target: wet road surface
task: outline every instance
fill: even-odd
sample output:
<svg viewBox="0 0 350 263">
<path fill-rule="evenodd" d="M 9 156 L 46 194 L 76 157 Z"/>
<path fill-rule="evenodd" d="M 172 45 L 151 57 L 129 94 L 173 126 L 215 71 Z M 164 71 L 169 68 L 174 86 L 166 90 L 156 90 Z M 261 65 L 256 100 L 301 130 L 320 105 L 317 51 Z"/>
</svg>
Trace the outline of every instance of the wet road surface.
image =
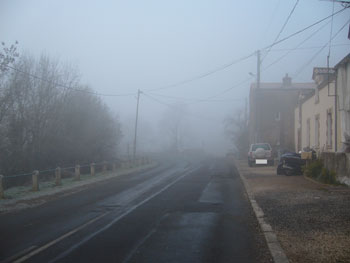
<svg viewBox="0 0 350 263">
<path fill-rule="evenodd" d="M 227 166 L 223 160 L 207 160 L 207 161 L 190 165 L 182 162 L 171 165 L 161 165 L 157 168 L 147 172 L 114 178 L 72 195 L 64 197 L 37 207 L 10 214 L 0 215 L 0 262 L 11 262 L 270 262 L 271 258 L 246 195 L 238 174 Z"/>
</svg>

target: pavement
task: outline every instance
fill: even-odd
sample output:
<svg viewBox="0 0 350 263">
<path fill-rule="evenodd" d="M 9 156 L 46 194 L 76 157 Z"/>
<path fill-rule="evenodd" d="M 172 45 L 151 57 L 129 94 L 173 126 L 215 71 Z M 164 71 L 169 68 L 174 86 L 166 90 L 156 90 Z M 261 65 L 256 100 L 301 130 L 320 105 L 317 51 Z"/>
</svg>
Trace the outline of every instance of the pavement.
<svg viewBox="0 0 350 263">
<path fill-rule="evenodd" d="M 289 262 L 350 262 L 350 188 L 346 186 L 334 186 L 321 184 L 304 177 L 305 176 L 282 176 L 276 174 L 276 167 L 263 166 L 253 167 L 248 167 L 246 161 L 235 161 L 236 166 L 243 181 L 246 187 L 250 200 L 258 218 L 262 218 L 264 223 L 272 229 L 267 229 L 267 233 L 275 234 L 280 245 L 281 250 L 276 250 L 280 253 L 285 254 Z M 269 244 L 268 238 L 265 232 L 265 236 Z M 256 202 L 256 208 L 254 208 L 254 202 Z M 275 253 L 272 249 L 271 254 Z"/>
<path fill-rule="evenodd" d="M 130 175 L 124 175 L 98 182 L 91 187 L 31 208 L 0 214 L 0 262 L 6 262 L 189 262 L 193 263 L 208 262 L 238 262 L 257 263 L 272 262 L 272 258 L 264 237 L 254 213 L 239 175 L 235 169 L 229 169 L 224 160 L 209 159 L 202 162 L 187 164 L 177 163 L 171 166 L 163 164 L 154 169 Z"/>
</svg>

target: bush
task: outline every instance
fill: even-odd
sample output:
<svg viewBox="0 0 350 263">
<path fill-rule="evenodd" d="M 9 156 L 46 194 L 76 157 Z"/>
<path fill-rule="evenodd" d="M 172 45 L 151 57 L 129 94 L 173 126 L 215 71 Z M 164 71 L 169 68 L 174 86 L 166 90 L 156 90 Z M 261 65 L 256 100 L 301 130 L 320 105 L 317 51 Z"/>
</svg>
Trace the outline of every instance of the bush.
<svg viewBox="0 0 350 263">
<path fill-rule="evenodd" d="M 312 162 L 312 163 L 307 166 L 304 167 L 303 171 L 305 176 L 312 178 L 313 178 L 317 179 L 320 175 L 322 171 L 323 165 L 323 164 L 322 160 L 319 159 Z"/>
<path fill-rule="evenodd" d="M 336 173 L 333 171 L 329 171 L 327 168 L 323 167 L 323 163 L 322 160 L 316 160 L 309 165 L 305 167 L 304 168 L 304 175 L 308 177 L 313 178 L 323 183 L 330 184 L 339 184 L 336 179 Z"/>
</svg>

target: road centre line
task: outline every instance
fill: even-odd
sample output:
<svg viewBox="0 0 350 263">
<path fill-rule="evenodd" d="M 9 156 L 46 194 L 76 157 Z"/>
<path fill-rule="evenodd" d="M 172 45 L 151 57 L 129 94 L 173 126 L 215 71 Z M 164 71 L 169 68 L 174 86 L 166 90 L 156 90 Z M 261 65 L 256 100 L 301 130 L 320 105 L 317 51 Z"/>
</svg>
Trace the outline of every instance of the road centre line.
<svg viewBox="0 0 350 263">
<path fill-rule="evenodd" d="M 23 255 L 28 253 L 30 251 L 36 248 L 38 246 L 31 246 L 27 248 L 7 258 L 2 261 L 0 261 L 0 263 L 6 263 L 11 262 L 17 258 L 18 258 Z"/>
<path fill-rule="evenodd" d="M 42 246 L 37 249 L 18 259 L 12 262 L 16 263 L 20 263 L 23 262 L 28 259 L 32 257 L 46 249 L 52 246 L 62 240 L 70 236 L 89 225 L 100 219 L 110 213 L 110 211 L 109 211 L 98 216 L 82 225 L 72 230 L 56 239 Z"/>
<path fill-rule="evenodd" d="M 199 168 L 200 167 L 196 167 L 189 170 L 179 177 L 158 191 L 150 196 L 143 200 L 139 203 L 133 206 L 122 214 L 103 227 L 84 238 L 83 240 L 78 243 L 77 243 L 61 254 L 49 262 L 52 263 L 56 262 L 60 260 L 66 256 L 74 250 L 93 238 L 94 237 L 99 234 L 106 230 L 123 218 L 132 212 L 136 209 L 163 192 L 179 181 Z"/>
</svg>

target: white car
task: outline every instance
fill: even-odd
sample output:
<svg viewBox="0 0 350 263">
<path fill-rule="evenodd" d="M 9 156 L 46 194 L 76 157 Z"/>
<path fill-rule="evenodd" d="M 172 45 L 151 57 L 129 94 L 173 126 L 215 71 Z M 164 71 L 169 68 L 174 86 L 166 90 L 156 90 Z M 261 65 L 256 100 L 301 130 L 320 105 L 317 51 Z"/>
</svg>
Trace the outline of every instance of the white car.
<svg viewBox="0 0 350 263">
<path fill-rule="evenodd" d="M 254 164 L 274 165 L 274 159 L 272 153 L 272 149 L 269 143 L 254 143 L 256 144 L 251 144 L 248 154 L 248 165 L 251 166 Z"/>
</svg>

